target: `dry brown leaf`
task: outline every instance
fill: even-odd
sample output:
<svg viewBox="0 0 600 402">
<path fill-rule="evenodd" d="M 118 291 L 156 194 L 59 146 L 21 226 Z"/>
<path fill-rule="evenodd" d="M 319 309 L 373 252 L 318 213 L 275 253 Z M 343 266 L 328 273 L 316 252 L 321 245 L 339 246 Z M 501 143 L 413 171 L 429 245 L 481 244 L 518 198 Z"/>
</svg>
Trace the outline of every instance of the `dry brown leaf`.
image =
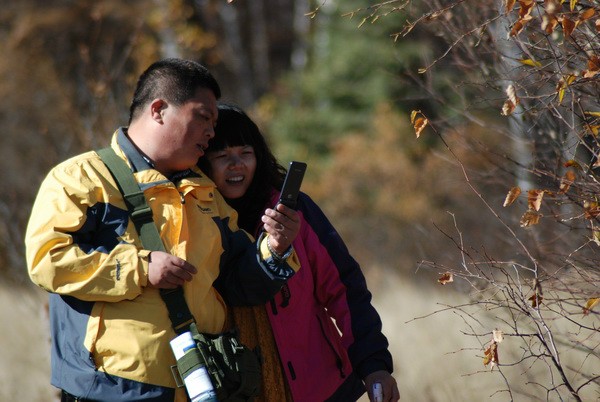
<svg viewBox="0 0 600 402">
<path fill-rule="evenodd" d="M 599 216 L 600 214 L 600 207 L 596 201 L 584 201 L 584 217 L 587 219 L 593 219 Z"/>
<path fill-rule="evenodd" d="M 544 190 L 538 190 L 534 189 L 528 191 L 528 208 L 531 210 L 539 211 L 541 207 L 542 200 L 545 192 Z"/>
<path fill-rule="evenodd" d="M 448 283 L 453 282 L 453 274 L 449 272 L 446 272 L 439 277 L 437 281 L 441 284 L 444 285 Z"/>
<path fill-rule="evenodd" d="M 559 21 L 554 15 L 550 15 L 546 14 L 542 16 L 542 22 L 541 27 L 543 31 L 545 31 L 546 34 L 551 35 L 554 31 L 554 30 L 559 23 Z"/>
<path fill-rule="evenodd" d="M 483 362 L 484 366 L 491 365 L 490 367 L 493 368 L 494 366 L 495 365 L 499 363 L 498 354 L 498 344 L 494 341 L 492 341 L 490 345 L 484 351 L 484 357 Z"/>
<path fill-rule="evenodd" d="M 589 58 L 587 65 L 588 69 L 587 70 L 583 70 L 581 74 L 583 78 L 591 78 L 593 77 L 600 72 L 600 59 L 599 57 L 594 55 Z"/>
<path fill-rule="evenodd" d="M 570 186 L 574 183 L 576 179 L 576 175 L 574 171 L 572 170 L 568 170 L 562 178 L 561 180 L 558 194 L 564 194 L 569 190 Z"/>
<path fill-rule="evenodd" d="M 597 32 L 600 32 L 600 18 L 599 18 L 597 19 L 596 19 L 595 23 L 595 27 Z"/>
<path fill-rule="evenodd" d="M 580 21 L 584 21 L 591 18 L 595 14 L 595 10 L 593 8 L 589 8 L 584 11 L 581 14 L 579 18 Z"/>
<path fill-rule="evenodd" d="M 544 3 L 544 8 L 547 14 L 551 15 L 555 14 L 558 9 L 560 5 L 556 0 L 545 0 Z"/>
<path fill-rule="evenodd" d="M 537 212 L 532 210 L 527 210 L 521 218 L 520 221 L 520 226 L 523 227 L 527 227 L 538 224 L 540 219 L 542 215 Z"/>
<path fill-rule="evenodd" d="M 501 115 L 507 116 L 511 114 L 519 103 L 520 103 L 520 99 L 517 97 L 515 88 L 511 83 L 505 90 L 508 98 L 503 105 Z"/>
<path fill-rule="evenodd" d="M 534 0 L 519 0 L 520 6 L 519 15 L 522 19 L 526 19 L 528 22 L 531 18 L 531 15 L 530 15 L 533 9 L 534 4 L 535 4 Z M 528 17 L 530 18 L 525 18 Z"/>
<path fill-rule="evenodd" d="M 527 22 L 527 20 L 525 20 L 521 18 L 522 19 L 517 20 L 511 29 L 510 33 L 509 31 L 509 36 L 511 37 L 516 36 L 522 31 L 524 27 Z"/>
<path fill-rule="evenodd" d="M 591 310 L 600 302 L 600 297 L 596 298 L 591 298 L 587 301 L 586 305 L 583 309 L 583 313 L 584 315 L 588 315 Z"/>
<path fill-rule="evenodd" d="M 594 55 L 592 55 L 588 61 L 588 68 L 589 70 L 598 71 L 600 70 L 600 59 L 598 56 Z"/>
<path fill-rule="evenodd" d="M 571 21 L 570 19 L 566 17 L 562 17 L 561 19 L 561 23 L 563 30 L 564 35 L 565 37 L 569 37 L 575 28 L 576 26 L 575 22 Z"/>
<path fill-rule="evenodd" d="M 511 12 L 516 2 L 516 0 L 505 0 L 505 9 L 507 14 Z"/>
<path fill-rule="evenodd" d="M 506 100 L 503 105 L 501 112 L 501 115 L 506 116 L 507 116 L 511 115 L 514 111 L 516 107 L 516 105 L 512 102 L 510 100 Z"/>
<path fill-rule="evenodd" d="M 583 169 L 580 164 L 576 161 L 572 159 L 564 163 L 564 167 L 572 167 L 577 169 L 581 171 L 583 171 Z"/>
<path fill-rule="evenodd" d="M 411 124 L 413 124 L 413 127 L 415 131 L 416 136 L 418 139 L 422 131 L 428 124 L 428 120 L 420 110 L 413 110 L 411 113 Z"/>
<path fill-rule="evenodd" d="M 515 105 L 519 103 L 519 100 L 517 96 L 516 95 L 516 91 L 514 85 L 510 84 L 506 89 L 505 91 L 507 95 L 509 100 L 515 104 Z"/>
<path fill-rule="evenodd" d="M 506 197 L 504 202 L 503 207 L 505 207 L 513 204 L 514 202 L 518 197 L 521 193 L 521 190 L 519 186 L 518 186 L 511 188 Z"/>
<path fill-rule="evenodd" d="M 535 293 L 528 299 L 531 303 L 532 307 L 534 308 L 538 307 L 541 303 L 543 299 L 543 296 L 537 293 Z"/>
</svg>

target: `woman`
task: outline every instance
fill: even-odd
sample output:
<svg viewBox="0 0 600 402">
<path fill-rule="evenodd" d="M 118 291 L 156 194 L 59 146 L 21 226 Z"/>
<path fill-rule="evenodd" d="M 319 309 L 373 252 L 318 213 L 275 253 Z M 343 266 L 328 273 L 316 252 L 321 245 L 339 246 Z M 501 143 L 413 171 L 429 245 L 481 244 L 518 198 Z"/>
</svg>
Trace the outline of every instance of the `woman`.
<svg viewBox="0 0 600 402">
<path fill-rule="evenodd" d="M 239 330 L 242 341 L 249 346 L 259 346 L 263 357 L 263 400 L 276 401 L 289 400 L 299 402 L 357 400 L 368 388 L 370 400 L 374 400 L 372 392 L 374 384 L 379 383 L 383 391 L 383 401 L 397 401 L 400 395 L 392 373 L 392 359 L 386 337 L 382 334 L 380 317 L 370 302 L 371 296 L 361 269 L 349 253 L 340 236 L 320 209 L 308 195 L 301 193 L 298 200 L 298 210 L 301 220 L 301 229 L 293 245 L 301 263 L 301 269 L 268 305 L 254 308 L 233 308 L 234 320 Z M 286 170 L 278 164 L 257 126 L 241 109 L 229 104 L 220 104 L 218 122 L 206 155 L 199 162 L 199 166 L 209 175 L 228 202 L 239 214 L 238 225 L 251 233 L 258 234 L 262 226 L 261 217 L 265 209 L 276 204 Z"/>
</svg>

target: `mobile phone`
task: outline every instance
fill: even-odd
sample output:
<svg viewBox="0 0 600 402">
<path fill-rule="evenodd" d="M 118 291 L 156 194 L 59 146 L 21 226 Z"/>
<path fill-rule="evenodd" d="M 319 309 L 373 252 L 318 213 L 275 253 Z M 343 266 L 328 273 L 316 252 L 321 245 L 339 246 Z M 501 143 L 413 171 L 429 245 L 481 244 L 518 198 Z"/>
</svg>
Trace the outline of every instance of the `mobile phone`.
<svg viewBox="0 0 600 402">
<path fill-rule="evenodd" d="M 303 162 L 291 161 L 289 165 L 280 195 L 278 203 L 283 204 L 295 210 L 297 206 L 297 198 L 300 191 L 300 187 L 306 170 L 307 164 Z"/>
</svg>

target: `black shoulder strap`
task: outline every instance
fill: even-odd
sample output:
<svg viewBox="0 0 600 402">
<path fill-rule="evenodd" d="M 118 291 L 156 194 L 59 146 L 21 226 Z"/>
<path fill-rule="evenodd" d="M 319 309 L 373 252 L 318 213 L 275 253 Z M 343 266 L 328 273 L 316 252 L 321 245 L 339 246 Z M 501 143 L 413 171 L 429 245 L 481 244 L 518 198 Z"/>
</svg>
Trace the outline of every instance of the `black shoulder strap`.
<svg viewBox="0 0 600 402">
<path fill-rule="evenodd" d="M 113 176 L 123 196 L 131 218 L 137 230 L 144 248 L 153 251 L 165 251 L 164 245 L 154 222 L 151 209 L 147 203 L 143 192 L 135 179 L 131 170 L 124 160 L 117 155 L 110 146 L 96 151 Z M 177 334 L 187 331 L 188 326 L 194 319 L 186 303 L 182 286 L 175 289 L 160 289 L 161 296 L 166 303 L 173 328 Z"/>
</svg>

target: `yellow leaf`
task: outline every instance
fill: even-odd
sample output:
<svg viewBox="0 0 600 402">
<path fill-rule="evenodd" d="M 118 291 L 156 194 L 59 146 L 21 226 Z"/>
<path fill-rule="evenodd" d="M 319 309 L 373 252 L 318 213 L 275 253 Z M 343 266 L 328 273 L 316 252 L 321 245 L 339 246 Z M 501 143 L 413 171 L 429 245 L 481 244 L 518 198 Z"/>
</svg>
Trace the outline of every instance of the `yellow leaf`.
<svg viewBox="0 0 600 402">
<path fill-rule="evenodd" d="M 587 316 L 592 309 L 594 307 L 600 302 L 600 297 L 596 298 L 592 298 L 587 301 L 586 305 L 583 309 L 583 314 Z"/>
<path fill-rule="evenodd" d="M 418 70 L 418 74 L 425 74 L 423 73 L 427 72 L 427 68 L 419 68 Z"/>
<path fill-rule="evenodd" d="M 596 117 L 600 117 L 600 112 L 590 112 L 586 111 L 585 113 L 584 111 L 584 114 Z"/>
<path fill-rule="evenodd" d="M 422 112 L 419 110 L 413 110 L 412 109 L 410 118 L 411 124 L 414 124 L 415 119 L 418 113 L 419 114 Z"/>
<path fill-rule="evenodd" d="M 574 11 L 575 8 L 577 3 L 578 3 L 578 0 L 570 0 L 570 10 L 573 11 Z"/>
<path fill-rule="evenodd" d="M 453 274 L 449 272 L 445 272 L 447 273 L 442 274 L 438 280 L 439 283 L 443 285 L 447 284 L 448 283 L 453 282 Z"/>
<path fill-rule="evenodd" d="M 504 207 L 511 205 L 518 197 L 521 193 L 521 188 L 517 186 L 512 188 L 511 189 L 508 193 L 505 199 L 503 206 Z"/>
<path fill-rule="evenodd" d="M 592 239 L 591 239 L 596 245 L 600 246 L 600 230 L 596 229 L 593 229 L 592 234 Z"/>
<path fill-rule="evenodd" d="M 531 59 L 519 59 L 518 61 L 523 64 L 526 65 L 534 67 L 540 67 L 543 65 L 539 62 L 535 61 Z"/>
<path fill-rule="evenodd" d="M 559 98 L 559 104 L 563 102 L 562 101 L 564 97 L 565 92 L 565 88 L 563 87 L 561 88 L 560 88 L 558 92 Z"/>
<path fill-rule="evenodd" d="M 559 97 L 559 103 L 561 103 L 564 97 L 565 91 L 568 87 L 576 78 L 576 76 L 572 75 L 567 75 L 562 77 L 561 77 L 557 85 L 557 89 Z"/>
</svg>

